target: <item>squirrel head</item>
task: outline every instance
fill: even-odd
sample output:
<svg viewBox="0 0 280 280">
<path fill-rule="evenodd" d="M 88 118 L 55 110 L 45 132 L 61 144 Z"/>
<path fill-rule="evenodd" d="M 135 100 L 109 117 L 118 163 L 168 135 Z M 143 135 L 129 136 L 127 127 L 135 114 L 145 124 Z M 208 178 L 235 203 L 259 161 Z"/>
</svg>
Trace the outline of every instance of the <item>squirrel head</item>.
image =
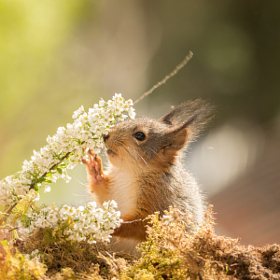
<svg viewBox="0 0 280 280">
<path fill-rule="evenodd" d="M 141 173 L 148 170 L 158 172 L 162 172 L 169 168 L 177 159 L 180 152 L 186 147 L 189 142 L 193 141 L 211 116 L 211 107 L 203 101 L 199 100 L 184 103 L 173 109 L 161 118 L 157 120 L 146 118 L 129 119 L 114 126 L 104 138 L 105 145 L 110 163 L 118 168 L 122 168 L 128 171 Z"/>
</svg>

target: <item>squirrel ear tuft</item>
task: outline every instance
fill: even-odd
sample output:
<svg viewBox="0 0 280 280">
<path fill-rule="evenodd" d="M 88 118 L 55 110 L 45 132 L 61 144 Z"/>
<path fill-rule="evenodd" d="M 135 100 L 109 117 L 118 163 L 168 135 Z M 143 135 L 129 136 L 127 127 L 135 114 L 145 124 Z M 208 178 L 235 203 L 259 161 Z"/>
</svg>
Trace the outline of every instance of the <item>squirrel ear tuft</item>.
<svg viewBox="0 0 280 280">
<path fill-rule="evenodd" d="M 213 116 L 213 109 L 211 105 L 201 99 L 197 99 L 197 100 L 186 102 L 176 107 L 157 121 L 159 121 L 171 126 L 181 127 L 181 129 L 188 128 L 189 132 L 189 141 L 193 141 L 199 134 L 200 132 L 206 125 Z"/>
</svg>

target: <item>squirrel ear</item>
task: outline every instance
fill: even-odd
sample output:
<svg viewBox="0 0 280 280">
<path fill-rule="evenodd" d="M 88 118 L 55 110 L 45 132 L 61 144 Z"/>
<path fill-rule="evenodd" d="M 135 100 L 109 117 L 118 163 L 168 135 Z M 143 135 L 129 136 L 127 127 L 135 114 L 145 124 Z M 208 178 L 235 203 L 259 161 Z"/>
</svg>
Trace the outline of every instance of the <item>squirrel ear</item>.
<svg viewBox="0 0 280 280">
<path fill-rule="evenodd" d="M 194 115 L 184 123 L 182 125 L 178 126 L 177 126 L 165 135 L 166 139 L 166 143 L 171 143 L 166 145 L 162 148 L 165 150 L 173 150 L 177 151 L 181 149 L 185 146 L 188 139 L 189 133 L 190 135 L 189 125 L 195 120 L 196 116 Z"/>
<path fill-rule="evenodd" d="M 193 141 L 197 137 L 199 133 L 209 121 L 213 115 L 213 108 L 206 102 L 202 100 L 198 99 L 196 100 L 184 103 L 175 108 L 165 115 L 158 120 L 159 121 L 171 126 L 174 127 L 174 126 L 184 128 L 188 127 L 189 133 L 189 141 Z"/>
<path fill-rule="evenodd" d="M 188 135 L 188 129 L 184 128 L 185 129 L 177 130 L 175 131 L 170 133 L 167 135 L 168 139 L 167 140 L 170 144 L 167 145 L 162 148 L 165 150 L 170 150 L 177 151 L 182 149 L 185 145 L 187 141 Z"/>
</svg>

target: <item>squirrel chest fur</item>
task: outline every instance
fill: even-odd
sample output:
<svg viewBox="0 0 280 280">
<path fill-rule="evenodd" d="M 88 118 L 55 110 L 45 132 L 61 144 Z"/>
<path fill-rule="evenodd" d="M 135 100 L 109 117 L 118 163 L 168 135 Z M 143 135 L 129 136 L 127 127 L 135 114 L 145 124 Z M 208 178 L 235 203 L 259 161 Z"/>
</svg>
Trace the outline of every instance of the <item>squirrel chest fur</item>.
<svg viewBox="0 0 280 280">
<path fill-rule="evenodd" d="M 137 202 L 138 192 L 138 188 L 136 180 L 131 175 L 124 171 L 118 168 L 111 166 L 107 176 L 111 179 L 108 196 L 111 199 L 117 202 L 118 206 L 118 210 L 124 215 L 130 213 L 132 209 L 134 209 Z"/>
<path fill-rule="evenodd" d="M 103 171 L 102 159 L 98 156 L 89 152 L 89 159 L 84 161 L 87 169 L 91 190 L 98 204 L 111 200 L 116 200 L 121 217 L 124 221 L 120 227 L 116 229 L 113 235 L 122 240 L 139 242 L 145 240 L 146 234 L 146 221 L 142 221 L 149 215 L 159 211 L 161 215 L 171 206 L 179 208 L 191 215 L 195 224 L 200 223 L 203 219 L 205 207 L 201 193 L 193 177 L 184 167 L 182 163 L 183 152 L 189 142 L 194 139 L 209 116 L 209 107 L 199 100 L 180 105 L 158 120 L 144 118 L 130 119 L 118 124 L 112 128 L 108 134 L 103 137 L 110 165 L 107 171 Z"/>
</svg>

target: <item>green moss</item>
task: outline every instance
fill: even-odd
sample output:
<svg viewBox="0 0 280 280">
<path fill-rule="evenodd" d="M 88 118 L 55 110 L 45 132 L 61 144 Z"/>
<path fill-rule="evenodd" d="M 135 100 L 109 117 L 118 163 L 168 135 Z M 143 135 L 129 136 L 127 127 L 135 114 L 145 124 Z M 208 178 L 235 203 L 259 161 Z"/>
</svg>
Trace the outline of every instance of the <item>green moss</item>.
<svg viewBox="0 0 280 280">
<path fill-rule="evenodd" d="M 0 263 L 0 279 L 19 280 L 32 280 L 43 279 L 47 269 L 45 265 L 40 262 L 38 258 L 35 258 L 31 260 L 27 259 L 24 255 L 16 251 L 16 253 L 12 254 L 8 246 L 3 247 L 5 251 L 4 255 L 3 252 Z"/>
<path fill-rule="evenodd" d="M 47 230 L 39 230 L 25 242 L 16 242 L 15 246 L 0 245 L 0 279 L 42 279 L 46 280 L 83 279 L 119 279 L 123 280 L 136 279 L 187 279 L 191 280 L 224 279 L 263 279 L 267 278 L 276 279 L 280 278 L 280 245 L 274 245 L 255 248 L 251 246 L 246 247 L 238 244 L 238 240 L 215 235 L 211 208 L 207 212 L 204 224 L 196 229 L 188 217 L 177 210 L 172 209 L 167 214 L 169 219 L 161 220 L 157 214 L 150 216 L 150 223 L 147 241 L 142 243 L 139 247 L 142 255 L 138 258 L 134 257 L 127 254 L 112 252 L 107 244 L 101 243 L 89 245 L 85 242 L 68 242 L 58 237 L 53 238 L 53 234 Z M 39 249 L 41 262 L 36 258 L 29 260 L 24 256 Z M 186 231 L 186 228 L 193 228 L 193 231 Z"/>
</svg>

